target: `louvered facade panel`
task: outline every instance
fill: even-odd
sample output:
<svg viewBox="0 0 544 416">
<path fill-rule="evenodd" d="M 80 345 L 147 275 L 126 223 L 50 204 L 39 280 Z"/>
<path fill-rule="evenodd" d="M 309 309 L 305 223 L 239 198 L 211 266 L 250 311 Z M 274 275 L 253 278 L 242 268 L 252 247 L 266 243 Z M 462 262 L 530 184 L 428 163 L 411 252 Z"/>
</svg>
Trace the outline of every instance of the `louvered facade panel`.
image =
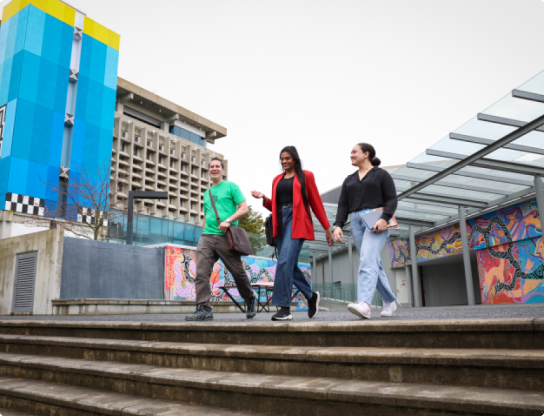
<svg viewBox="0 0 544 416">
<path fill-rule="evenodd" d="M 16 263 L 14 295 L 12 312 L 32 312 L 33 310 L 36 275 L 37 252 L 31 252 L 17 255 Z"/>
</svg>

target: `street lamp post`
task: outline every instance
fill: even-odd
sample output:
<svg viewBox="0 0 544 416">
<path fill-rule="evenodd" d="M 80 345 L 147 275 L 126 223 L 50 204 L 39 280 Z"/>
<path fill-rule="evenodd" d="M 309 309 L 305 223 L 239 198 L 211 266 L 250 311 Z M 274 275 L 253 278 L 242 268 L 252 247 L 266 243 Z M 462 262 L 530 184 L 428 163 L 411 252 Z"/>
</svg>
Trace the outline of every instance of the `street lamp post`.
<svg viewBox="0 0 544 416">
<path fill-rule="evenodd" d="M 132 245 L 133 239 L 133 228 L 134 206 L 134 199 L 168 199 L 168 192 L 139 191 L 129 191 L 128 204 L 128 214 L 126 242 L 127 245 Z"/>
</svg>

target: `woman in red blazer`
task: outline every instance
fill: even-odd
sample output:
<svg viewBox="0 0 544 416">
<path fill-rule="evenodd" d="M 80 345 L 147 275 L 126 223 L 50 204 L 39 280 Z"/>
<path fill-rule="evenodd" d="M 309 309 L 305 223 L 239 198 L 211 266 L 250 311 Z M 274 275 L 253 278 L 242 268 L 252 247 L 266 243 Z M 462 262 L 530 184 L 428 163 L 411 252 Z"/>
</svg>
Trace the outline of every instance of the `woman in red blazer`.
<svg viewBox="0 0 544 416">
<path fill-rule="evenodd" d="M 279 311 L 273 316 L 271 320 L 292 320 L 290 312 L 291 296 L 293 284 L 298 288 L 308 301 L 309 310 L 308 315 L 311 319 L 317 314 L 320 297 L 319 292 L 313 292 L 311 286 L 297 265 L 300 252 L 304 241 L 315 239 L 310 207 L 325 230 L 328 245 L 332 246 L 334 242 L 330 227 L 322 201 L 315 183 L 313 172 L 302 170 L 301 161 L 295 146 L 286 146 L 280 153 L 280 159 L 284 172 L 273 179 L 271 199 L 258 191 L 252 191 L 253 198 L 263 198 L 263 205 L 272 212 L 273 224 L 273 234 L 276 239 L 278 253 L 278 260 L 275 278 L 272 305 L 281 307 Z"/>
</svg>

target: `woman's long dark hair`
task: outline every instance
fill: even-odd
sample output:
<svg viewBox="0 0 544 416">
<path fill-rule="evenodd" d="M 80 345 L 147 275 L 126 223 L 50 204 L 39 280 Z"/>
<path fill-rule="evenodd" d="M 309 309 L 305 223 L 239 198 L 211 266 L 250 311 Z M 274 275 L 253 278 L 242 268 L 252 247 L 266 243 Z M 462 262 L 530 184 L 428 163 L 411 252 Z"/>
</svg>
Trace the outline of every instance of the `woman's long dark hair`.
<svg viewBox="0 0 544 416">
<path fill-rule="evenodd" d="M 362 149 L 360 150 L 364 153 L 368 152 L 369 154 L 369 160 L 373 166 L 378 166 L 381 164 L 381 160 L 375 156 L 376 152 L 373 146 L 367 143 L 359 143 L 358 146 Z"/>
<path fill-rule="evenodd" d="M 296 147 L 292 146 L 286 146 L 281 150 L 280 155 L 280 161 L 281 159 L 281 153 L 285 152 L 289 153 L 295 162 L 295 172 L 298 179 L 301 185 L 301 189 L 303 200 L 304 205 L 310 219 L 312 221 L 312 217 L 310 211 L 307 194 L 305 180 L 305 174 L 302 168 L 302 163 Z"/>
</svg>

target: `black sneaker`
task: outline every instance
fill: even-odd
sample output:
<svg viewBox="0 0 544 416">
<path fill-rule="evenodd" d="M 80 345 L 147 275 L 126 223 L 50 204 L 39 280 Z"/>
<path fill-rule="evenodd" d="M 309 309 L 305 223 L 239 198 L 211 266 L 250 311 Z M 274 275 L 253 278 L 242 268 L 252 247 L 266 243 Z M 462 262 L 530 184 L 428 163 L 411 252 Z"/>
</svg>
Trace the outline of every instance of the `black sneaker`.
<svg viewBox="0 0 544 416">
<path fill-rule="evenodd" d="M 320 295 L 319 292 L 313 292 L 313 294 L 312 298 L 308 300 L 308 308 L 309 306 L 308 313 L 308 318 L 312 318 L 316 316 L 319 310 Z"/>
<path fill-rule="evenodd" d="M 281 321 L 292 320 L 292 316 L 290 313 L 290 309 L 281 307 L 279 311 L 275 314 L 272 316 L 272 320 L 275 321 Z"/>
<path fill-rule="evenodd" d="M 186 322 L 187 321 L 211 321 L 214 319 L 211 311 L 207 311 L 203 309 L 199 306 L 197 306 L 196 312 L 191 315 L 185 317 Z"/>
<path fill-rule="evenodd" d="M 256 301 L 255 299 L 251 299 L 253 300 L 246 301 L 246 317 L 249 319 L 254 318 L 257 312 L 256 309 Z"/>
</svg>

